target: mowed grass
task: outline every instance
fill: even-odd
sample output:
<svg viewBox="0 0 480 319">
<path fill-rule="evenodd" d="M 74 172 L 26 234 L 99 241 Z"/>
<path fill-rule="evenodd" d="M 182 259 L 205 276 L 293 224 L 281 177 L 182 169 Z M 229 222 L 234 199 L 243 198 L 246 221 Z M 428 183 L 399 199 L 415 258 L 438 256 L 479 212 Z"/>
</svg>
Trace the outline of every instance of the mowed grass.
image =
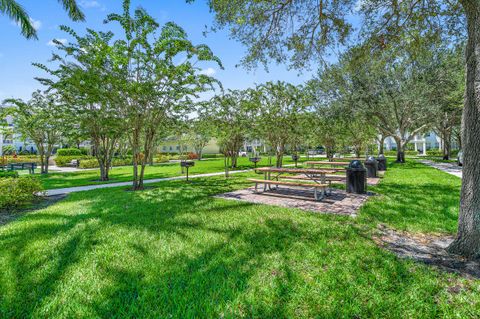
<svg viewBox="0 0 480 319">
<path fill-rule="evenodd" d="M 46 175 L 38 175 L 45 189 L 52 189 L 81 186 L 120 182 L 131 181 L 133 173 L 132 166 L 125 166 L 112 168 L 109 174 L 110 181 L 99 181 L 100 175 L 99 170 L 85 170 L 77 172 L 61 173 L 50 173 Z M 145 179 L 165 178 L 182 175 L 181 168 L 179 163 L 164 163 L 151 166 L 147 166 L 145 172 Z M 217 159 L 206 159 L 199 161 L 195 161 L 195 166 L 189 169 L 189 175 L 211 173 L 224 171 L 224 161 L 222 157 Z M 247 157 L 239 157 L 236 170 L 244 170 L 254 168 L 254 164 L 250 162 Z M 261 161 L 257 164 L 259 167 L 269 165 L 268 157 L 263 157 Z M 293 164 L 291 158 L 286 156 L 284 160 L 285 164 Z M 302 157 L 302 161 L 307 160 Z"/>
<path fill-rule="evenodd" d="M 422 264 L 400 259 L 376 246 L 371 236 L 379 222 L 396 228 L 450 233 L 454 231 L 459 192 L 459 179 L 420 164 L 410 163 L 403 166 L 393 164 L 381 185 L 371 189 L 381 195 L 371 199 L 356 218 L 310 213 L 298 210 L 217 199 L 211 195 L 249 186 L 244 179 L 250 174 L 237 175 L 226 182 L 223 177 L 159 183 L 156 188 L 138 192 L 127 191 L 123 187 L 70 194 L 68 198 L 49 207 L 26 215 L 0 229 L 0 317 L 65 318 L 253 318 L 372 318 L 466 318 L 480 315 L 480 283 L 441 272 Z"/>
</svg>

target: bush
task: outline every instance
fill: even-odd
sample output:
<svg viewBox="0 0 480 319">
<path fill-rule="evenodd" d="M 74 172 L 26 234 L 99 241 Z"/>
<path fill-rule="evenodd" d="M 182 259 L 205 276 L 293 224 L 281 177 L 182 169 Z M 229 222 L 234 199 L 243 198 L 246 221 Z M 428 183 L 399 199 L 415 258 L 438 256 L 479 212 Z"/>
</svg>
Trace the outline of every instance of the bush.
<svg viewBox="0 0 480 319">
<path fill-rule="evenodd" d="M 443 157 L 443 151 L 439 150 L 427 150 L 426 155 L 427 153 L 427 156 L 439 157 Z"/>
<path fill-rule="evenodd" d="M 97 159 L 83 159 L 85 160 L 80 160 L 79 167 L 79 168 L 86 169 L 91 168 L 95 168 L 99 167 L 99 164 Z"/>
<path fill-rule="evenodd" d="M 83 169 L 92 168 L 98 168 L 99 164 L 97 159 L 93 158 L 94 159 L 86 159 L 80 160 L 80 162 L 79 167 Z M 112 161 L 112 166 L 122 166 L 131 165 L 132 163 L 132 159 L 130 158 L 114 158 Z"/>
<path fill-rule="evenodd" d="M 86 151 L 85 154 L 84 154 L 81 149 L 73 148 L 66 148 L 62 149 L 58 149 L 57 152 L 57 156 L 75 156 L 86 155 Z"/>
<path fill-rule="evenodd" d="M 198 155 L 195 153 L 191 152 L 187 154 L 187 158 L 190 160 L 193 160 L 198 159 Z"/>
<path fill-rule="evenodd" d="M 15 153 L 16 151 L 15 147 L 12 145 L 4 145 L 2 149 L 2 154 L 7 155 L 11 155 Z"/>
<path fill-rule="evenodd" d="M 12 163 L 17 163 L 32 162 L 37 164 L 40 165 L 40 157 L 35 155 L 20 155 L 15 158 L 8 156 L 4 158 L 0 158 L 0 162 L 2 165 Z M 4 160 L 5 158 L 5 162 Z"/>
<path fill-rule="evenodd" d="M 79 155 L 77 156 L 58 156 L 55 158 L 55 162 L 57 166 L 62 167 L 69 166 L 72 160 L 80 160 L 80 164 L 83 162 L 81 161 L 95 159 L 93 156 Z"/>
<path fill-rule="evenodd" d="M 157 163 L 164 163 L 169 161 L 169 156 L 161 155 L 163 154 L 159 154 L 154 158 L 154 162 Z"/>
<path fill-rule="evenodd" d="M 419 154 L 419 152 L 417 151 L 405 151 L 405 156 L 418 156 Z M 393 150 L 391 151 L 384 151 L 384 155 L 387 156 L 397 156 L 397 151 L 393 151 Z"/>
<path fill-rule="evenodd" d="M 36 177 L 30 176 L 24 176 L 26 177 L 10 178 L 0 178 L 0 209 L 9 209 L 31 203 L 31 202 L 37 198 L 38 194 L 42 191 L 42 187 L 40 181 Z"/>
<path fill-rule="evenodd" d="M 0 171 L 0 178 L 17 178 L 19 175 L 17 171 Z"/>
<path fill-rule="evenodd" d="M 221 158 L 224 156 L 221 154 L 202 154 L 202 158 L 205 159 Z"/>
</svg>

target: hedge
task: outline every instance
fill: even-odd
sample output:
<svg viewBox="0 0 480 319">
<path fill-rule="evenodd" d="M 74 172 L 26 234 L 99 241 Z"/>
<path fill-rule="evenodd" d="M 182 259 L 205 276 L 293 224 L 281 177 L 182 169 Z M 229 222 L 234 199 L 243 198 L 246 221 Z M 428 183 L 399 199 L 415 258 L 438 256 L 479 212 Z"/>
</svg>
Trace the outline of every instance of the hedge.
<svg viewBox="0 0 480 319">
<path fill-rule="evenodd" d="M 20 155 L 15 158 L 11 157 L 13 156 L 8 156 L 5 158 L 7 163 L 18 163 L 31 162 L 35 163 L 39 165 L 40 163 L 40 157 L 35 155 Z M 0 161 L 3 165 L 3 160 L 0 156 Z"/>
<path fill-rule="evenodd" d="M 79 167 L 83 169 L 90 168 L 98 168 L 99 166 L 98 160 L 94 158 L 95 159 L 91 159 L 81 160 L 80 161 Z M 132 159 L 130 158 L 120 159 L 122 158 L 114 158 L 112 161 L 112 166 L 122 166 L 131 165 L 132 163 Z"/>
<path fill-rule="evenodd" d="M 75 156 L 58 156 L 54 159 L 57 166 L 62 167 L 69 166 L 72 160 L 80 160 L 80 164 L 82 161 L 83 160 L 88 160 L 95 159 L 93 156 L 83 155 Z"/>
<path fill-rule="evenodd" d="M 58 149 L 57 152 L 57 156 L 76 156 L 85 155 L 87 154 L 85 149 L 69 148 L 65 148 L 63 149 Z"/>
<path fill-rule="evenodd" d="M 17 178 L 19 175 L 17 171 L 0 171 L 0 178 Z"/>
<path fill-rule="evenodd" d="M 30 176 L 24 176 L 26 177 L 10 178 L 0 178 L 0 209 L 9 209 L 28 204 L 35 200 L 38 196 L 38 194 L 42 191 L 42 187 L 40 181 L 36 177 Z"/>
<path fill-rule="evenodd" d="M 223 158 L 223 155 L 221 154 L 202 154 L 202 158 L 206 159 L 219 158 Z"/>
<path fill-rule="evenodd" d="M 405 151 L 405 156 L 418 156 L 419 154 L 419 152 L 417 151 Z M 384 155 L 387 156 L 397 156 L 397 151 L 384 151 Z"/>
<path fill-rule="evenodd" d="M 427 156 L 438 157 L 443 157 L 443 151 L 441 150 L 427 150 Z M 458 150 L 451 150 L 451 156 L 454 157 L 458 156 Z"/>
</svg>

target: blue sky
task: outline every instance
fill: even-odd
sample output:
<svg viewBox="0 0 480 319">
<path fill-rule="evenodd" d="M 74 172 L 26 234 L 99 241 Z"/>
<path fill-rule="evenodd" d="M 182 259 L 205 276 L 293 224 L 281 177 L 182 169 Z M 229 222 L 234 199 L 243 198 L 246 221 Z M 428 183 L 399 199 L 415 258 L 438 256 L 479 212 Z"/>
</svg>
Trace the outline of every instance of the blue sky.
<svg viewBox="0 0 480 319">
<path fill-rule="evenodd" d="M 56 0 L 18 0 L 29 13 L 38 29 L 39 40 L 27 40 L 20 34 L 18 26 L 13 23 L 5 16 L 0 16 L 0 81 L 0 100 L 11 97 L 27 99 L 36 88 L 43 88 L 33 77 L 46 75 L 30 64 L 34 62 L 46 63 L 55 49 L 49 42 L 54 38 L 69 40 L 68 36 L 57 28 L 63 24 L 73 27 L 79 34 L 83 34 L 86 28 L 101 30 L 111 29 L 116 33 L 120 34 L 120 30 L 112 25 L 104 25 L 103 20 L 108 13 L 121 12 L 121 0 L 78 0 L 86 16 L 86 22 L 72 22 Z M 240 67 L 236 67 L 245 52 L 245 48 L 234 40 L 230 40 L 226 30 L 215 33 L 211 33 L 205 37 L 202 33 L 206 26 L 212 26 L 213 16 L 203 0 L 199 0 L 192 4 L 186 4 L 184 0 L 132 0 L 132 7 L 142 6 L 161 23 L 169 21 L 174 21 L 185 29 L 194 44 L 206 43 L 221 60 L 225 69 L 221 70 L 213 64 L 202 66 L 206 72 L 213 73 L 223 84 L 225 88 L 240 89 L 252 86 L 256 83 L 261 83 L 271 80 L 284 80 L 295 84 L 302 83 L 311 78 L 311 73 L 307 72 L 299 76 L 297 71 L 288 71 L 285 65 L 271 65 L 268 73 L 261 68 L 249 72 Z"/>
</svg>

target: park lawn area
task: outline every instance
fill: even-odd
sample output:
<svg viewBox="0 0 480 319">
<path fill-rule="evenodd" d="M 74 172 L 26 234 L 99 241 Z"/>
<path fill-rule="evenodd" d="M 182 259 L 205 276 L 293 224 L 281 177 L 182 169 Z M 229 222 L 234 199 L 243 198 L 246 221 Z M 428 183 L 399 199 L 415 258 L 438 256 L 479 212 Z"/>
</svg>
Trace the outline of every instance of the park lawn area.
<svg viewBox="0 0 480 319">
<path fill-rule="evenodd" d="M 132 178 L 133 166 L 125 166 L 121 167 L 115 167 L 109 172 L 110 181 L 99 181 L 100 175 L 99 170 L 86 170 L 77 172 L 61 173 L 51 173 L 44 175 L 39 175 L 44 189 L 52 189 L 81 186 L 120 182 L 130 181 Z M 165 178 L 182 175 L 179 163 L 164 163 L 151 166 L 147 166 L 145 172 L 145 179 Z M 189 175 L 211 173 L 224 171 L 224 161 L 222 157 L 217 159 L 206 159 L 199 161 L 195 161 L 195 166 L 189 169 Z M 247 157 L 239 157 L 236 170 L 242 170 L 254 168 L 254 164 L 250 162 Z M 267 166 L 269 162 L 267 157 L 263 157 L 261 161 L 256 165 L 261 166 Z M 290 157 L 285 156 L 284 162 L 287 164 L 293 163 Z M 302 161 L 307 160 L 302 158 Z"/>
<path fill-rule="evenodd" d="M 380 317 L 387 318 L 478 317 L 480 313 L 480 281 L 467 280 L 412 261 L 401 259 L 377 246 L 371 238 L 380 222 L 394 228 L 413 231 L 451 233 L 455 231 L 459 193 L 460 179 L 417 163 L 411 162 L 404 165 L 392 165 L 381 184 L 370 189 L 379 195 L 370 199 L 357 218 L 311 213 L 298 210 L 212 198 L 212 195 L 248 186 L 245 178 L 253 173 L 234 175 L 229 180 L 219 177 L 158 183 L 154 188 L 139 192 L 128 191 L 124 188 L 105 189 L 70 194 L 67 198 L 48 207 L 25 215 L 0 228 L 0 317 L 65 318 L 73 317 L 166 318 L 223 317 L 297 318 Z"/>
</svg>

